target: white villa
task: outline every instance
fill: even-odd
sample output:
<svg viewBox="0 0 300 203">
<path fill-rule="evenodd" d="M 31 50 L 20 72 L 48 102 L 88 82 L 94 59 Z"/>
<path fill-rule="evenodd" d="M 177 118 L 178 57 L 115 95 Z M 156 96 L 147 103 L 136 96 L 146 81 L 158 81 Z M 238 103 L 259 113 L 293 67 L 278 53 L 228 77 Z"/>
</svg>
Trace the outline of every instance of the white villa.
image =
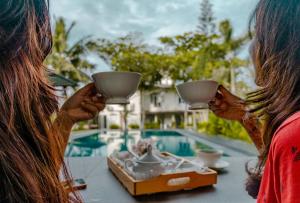
<svg viewBox="0 0 300 203">
<path fill-rule="evenodd" d="M 153 128 L 167 129 L 174 128 L 192 128 L 196 129 L 198 123 L 208 120 L 208 110 L 190 111 L 187 110 L 187 106 L 180 98 L 175 90 L 170 88 L 172 82 L 167 80 L 165 85 L 160 85 L 155 91 L 143 92 L 143 96 L 141 101 L 141 93 L 137 92 L 134 96 L 131 97 L 130 103 L 127 107 L 129 112 L 127 118 L 128 123 L 129 127 L 132 125 L 141 126 L 141 118 L 143 114 L 146 121 L 144 121 L 146 129 L 149 125 Z M 109 129 L 113 127 L 119 126 L 120 128 L 124 128 L 124 107 L 119 105 L 109 105 L 104 111 L 100 113 L 99 120 L 101 130 L 102 129 Z"/>
</svg>

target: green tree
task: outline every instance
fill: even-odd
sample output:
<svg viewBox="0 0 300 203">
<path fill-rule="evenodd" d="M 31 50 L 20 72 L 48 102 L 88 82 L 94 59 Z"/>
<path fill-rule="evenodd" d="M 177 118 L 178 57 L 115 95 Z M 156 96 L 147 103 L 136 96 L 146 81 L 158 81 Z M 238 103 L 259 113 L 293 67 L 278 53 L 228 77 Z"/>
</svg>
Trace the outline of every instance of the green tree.
<svg viewBox="0 0 300 203">
<path fill-rule="evenodd" d="M 76 82 L 86 82 L 90 80 L 89 77 L 84 71 L 94 69 L 95 65 L 89 62 L 86 58 L 86 54 L 89 50 L 88 44 L 93 42 L 87 37 L 82 38 L 76 42 L 71 45 L 69 43 L 70 38 L 70 34 L 75 25 L 74 21 L 70 26 L 67 26 L 63 18 L 58 18 L 55 23 L 54 31 L 53 36 L 53 45 L 52 52 L 46 59 L 45 63 L 48 68 L 55 71 L 58 74 L 60 74 L 67 78 L 72 80 Z"/>
<path fill-rule="evenodd" d="M 169 77 L 175 81 L 184 81 L 204 79 L 214 79 L 227 86 L 236 82 L 235 78 L 237 74 L 240 74 L 239 70 L 241 66 L 245 66 L 248 62 L 239 56 L 239 52 L 248 39 L 243 36 L 237 38 L 233 37 L 233 30 L 229 21 L 221 22 L 217 33 L 209 35 L 197 32 L 190 32 L 172 37 L 167 36 L 159 38 L 163 48 L 153 48 L 146 44 L 136 35 L 128 35 L 115 40 L 99 39 L 95 44 L 91 43 L 90 45 L 106 63 L 110 65 L 114 71 L 125 71 L 142 72 L 143 78 L 140 86 L 141 96 L 141 113 L 142 123 L 141 127 L 143 130 L 144 124 L 144 110 L 143 93 L 156 88 L 162 78 Z M 225 122 L 227 127 L 230 126 L 230 131 L 219 130 L 223 120 L 210 116 L 210 124 L 203 127 L 210 133 L 217 132 L 226 136 L 242 139 L 244 139 L 244 133 L 240 134 L 241 126 L 237 123 Z M 232 71 L 234 74 L 234 79 L 232 76 Z"/>
<path fill-rule="evenodd" d="M 176 37 L 162 37 L 160 39 L 165 48 L 173 59 L 173 62 L 170 68 L 172 70 L 170 73 L 173 79 L 182 81 L 206 79 L 213 79 L 230 88 L 234 93 L 241 94 L 241 89 L 236 89 L 238 83 L 238 87 L 245 87 L 248 85 L 241 81 L 237 83 L 236 78 L 239 74 L 244 74 L 239 70 L 248 65 L 248 60 L 244 59 L 239 56 L 240 51 L 248 41 L 248 37 L 246 35 L 237 37 L 233 37 L 233 29 L 229 21 L 227 20 L 221 22 L 217 33 L 210 35 L 190 32 L 175 36 Z M 200 129 L 205 131 L 210 134 L 218 135 L 219 134 L 236 139 L 240 139 L 248 141 L 247 134 L 239 123 L 227 121 L 225 121 L 210 114 L 208 123 L 205 123 L 199 126 Z"/>
<path fill-rule="evenodd" d="M 135 33 L 114 40 L 100 39 L 94 44 L 89 44 L 107 64 L 110 65 L 113 70 L 118 71 L 124 71 L 139 72 L 143 74 L 142 80 L 140 84 L 140 93 L 141 98 L 140 102 L 141 108 L 141 122 L 142 120 L 141 128 L 143 129 L 144 125 L 145 113 L 143 107 L 144 107 L 144 103 L 143 99 L 144 91 L 148 91 L 154 89 L 155 87 L 168 72 L 168 56 L 159 50 L 151 48 L 151 47 L 143 43 L 139 35 Z"/>
<path fill-rule="evenodd" d="M 209 35 L 192 32 L 186 33 L 172 37 L 161 37 L 160 40 L 165 47 L 174 63 L 170 63 L 169 71 L 173 79 L 183 81 L 205 79 L 214 79 L 222 83 L 227 86 L 231 86 L 233 90 L 235 90 L 236 76 L 240 72 L 236 70 L 248 65 L 248 60 L 244 59 L 239 56 L 240 51 L 248 41 L 247 35 L 235 38 L 233 36 L 233 29 L 229 21 L 225 20 L 220 23 L 219 27 L 218 34 Z"/>
<path fill-rule="evenodd" d="M 229 20 L 225 20 L 220 23 L 219 27 L 219 31 L 221 34 L 222 43 L 221 45 L 225 52 L 226 53 L 224 63 L 223 65 L 225 72 L 223 75 L 223 80 L 226 85 L 230 86 L 230 88 L 231 92 L 235 93 L 239 93 L 237 90 L 236 86 L 237 80 L 236 82 L 236 77 L 239 72 L 237 70 L 241 68 L 241 67 L 245 67 L 249 65 L 249 61 L 247 59 L 243 59 L 238 56 L 240 52 L 244 46 L 249 40 L 248 34 L 235 38 L 233 36 L 233 28 Z"/>
<path fill-rule="evenodd" d="M 215 34 L 215 30 L 216 26 L 214 20 L 215 22 L 215 19 L 213 15 L 212 5 L 210 1 L 208 0 L 202 0 L 200 3 L 200 14 L 198 18 L 198 22 L 197 29 L 198 33 L 203 34 L 208 36 L 214 34 Z"/>
<path fill-rule="evenodd" d="M 174 80 L 179 80 L 183 81 L 205 79 L 212 78 L 213 74 L 213 70 L 218 69 L 222 66 L 223 59 L 224 59 L 226 54 L 224 49 L 220 45 L 218 41 L 221 37 L 217 35 L 211 35 L 209 36 L 202 34 L 190 32 L 191 33 L 186 33 L 172 37 L 164 37 L 160 38 L 162 44 L 166 46 L 169 50 L 170 56 L 173 60 L 173 64 L 170 68 L 173 70 L 169 72 Z"/>
<path fill-rule="evenodd" d="M 143 90 L 150 90 L 161 80 L 164 75 L 165 70 L 167 69 L 166 64 L 162 63 L 167 56 L 161 53 L 157 52 L 153 52 L 149 46 L 137 40 L 137 36 L 133 34 L 130 34 L 124 37 L 121 37 L 115 40 L 99 39 L 94 47 L 99 56 L 115 71 L 124 71 L 139 72 L 143 73 L 142 82 L 141 80 L 140 88 Z"/>
<path fill-rule="evenodd" d="M 214 114 L 210 113 L 209 116 L 209 121 L 207 122 L 198 124 L 198 129 L 203 132 L 207 133 L 208 135 L 215 136 L 221 135 L 233 139 L 237 139 L 245 141 L 250 143 L 252 141 L 251 140 L 246 130 L 241 126 L 239 122 L 235 121 L 229 121 L 216 117 Z"/>
</svg>

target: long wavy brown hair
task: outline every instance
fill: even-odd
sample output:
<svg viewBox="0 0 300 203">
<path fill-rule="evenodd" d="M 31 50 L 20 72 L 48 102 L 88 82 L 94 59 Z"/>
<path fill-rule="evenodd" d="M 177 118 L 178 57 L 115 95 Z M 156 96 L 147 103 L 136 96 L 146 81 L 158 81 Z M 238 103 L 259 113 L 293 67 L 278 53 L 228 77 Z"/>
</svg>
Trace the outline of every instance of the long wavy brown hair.
<svg viewBox="0 0 300 203">
<path fill-rule="evenodd" d="M 265 148 L 256 170 L 251 172 L 246 188 L 252 197 L 257 197 L 260 181 L 264 165 L 267 158 L 271 142 L 275 132 L 282 123 L 291 115 L 300 110 L 300 19 L 300 0 L 260 0 L 256 8 L 251 23 L 255 25 L 254 30 L 253 51 L 252 55 L 256 71 L 256 84 L 261 87 L 256 91 L 249 94 L 249 102 L 255 106 L 252 111 L 256 113 L 263 118 L 264 122 L 263 139 Z"/>
<path fill-rule="evenodd" d="M 69 178 L 63 159 L 62 141 L 52 125 L 51 117 L 58 109 L 57 98 L 53 87 L 48 83 L 47 76 L 43 62 L 45 58 L 50 52 L 52 44 L 51 29 L 49 21 L 48 2 L 45 0 L 0 0 L 0 113 L 0 202 L 14 202 L 57 203 L 70 202 L 70 198 L 68 193 L 64 188 L 59 179 L 59 171 L 62 167 L 66 177 Z M 77 195 L 73 196 L 72 200 L 76 201 Z"/>
</svg>

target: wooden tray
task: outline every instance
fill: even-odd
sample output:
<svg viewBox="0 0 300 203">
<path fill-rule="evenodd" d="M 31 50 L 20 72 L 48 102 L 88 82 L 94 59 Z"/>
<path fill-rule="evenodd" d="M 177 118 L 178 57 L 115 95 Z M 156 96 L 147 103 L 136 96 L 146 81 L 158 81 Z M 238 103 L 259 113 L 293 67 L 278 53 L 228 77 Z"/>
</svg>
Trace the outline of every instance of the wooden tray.
<svg viewBox="0 0 300 203">
<path fill-rule="evenodd" d="M 107 162 L 110 169 L 117 178 L 129 192 L 130 194 L 134 196 L 164 192 L 169 192 L 183 190 L 189 190 L 204 186 L 209 186 L 217 183 L 217 174 L 214 170 L 208 169 L 208 171 L 203 173 L 195 172 L 196 171 L 188 172 L 180 172 L 171 174 L 169 173 L 163 174 L 157 177 L 147 180 L 136 180 L 132 177 L 120 166 L 111 158 L 107 156 Z M 168 153 L 162 153 L 163 156 L 172 156 L 178 159 L 175 155 Z M 191 162 L 185 159 L 186 162 Z"/>
</svg>

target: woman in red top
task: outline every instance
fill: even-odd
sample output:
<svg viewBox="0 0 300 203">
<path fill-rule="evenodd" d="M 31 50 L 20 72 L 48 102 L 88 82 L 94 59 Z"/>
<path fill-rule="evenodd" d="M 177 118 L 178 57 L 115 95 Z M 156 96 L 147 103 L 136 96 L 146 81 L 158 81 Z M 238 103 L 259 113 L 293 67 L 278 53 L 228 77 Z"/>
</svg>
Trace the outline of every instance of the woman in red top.
<svg viewBox="0 0 300 203">
<path fill-rule="evenodd" d="M 260 153 L 258 166 L 253 170 L 250 170 L 246 188 L 249 194 L 257 199 L 257 202 L 270 203 L 282 202 L 293 203 L 300 202 L 300 86 L 300 0 L 260 0 L 253 15 L 255 21 L 254 38 L 251 48 L 251 53 L 256 71 L 256 82 L 259 87 L 257 91 L 250 93 L 247 102 L 235 96 L 221 86 L 215 100 L 211 102 L 210 108 L 216 115 L 229 120 L 238 120 L 246 128 Z"/>
</svg>

